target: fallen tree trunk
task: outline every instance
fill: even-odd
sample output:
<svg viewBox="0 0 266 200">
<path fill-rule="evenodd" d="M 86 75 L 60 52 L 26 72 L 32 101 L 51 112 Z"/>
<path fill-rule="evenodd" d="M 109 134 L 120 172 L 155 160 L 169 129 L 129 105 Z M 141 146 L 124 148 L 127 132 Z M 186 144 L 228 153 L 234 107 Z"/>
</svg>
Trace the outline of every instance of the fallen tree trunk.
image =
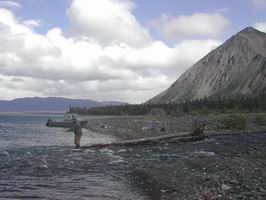
<svg viewBox="0 0 266 200">
<path fill-rule="evenodd" d="M 121 142 L 117 142 L 102 144 L 96 144 L 89 146 L 84 146 L 83 149 L 90 148 L 101 148 L 113 146 L 133 146 L 142 145 L 170 143 L 181 142 L 186 142 L 202 140 L 206 138 L 207 136 L 204 135 L 194 136 L 189 133 L 181 133 L 183 134 L 177 133 L 179 134 L 172 134 L 161 136 L 152 137 L 139 139 L 122 141 Z"/>
</svg>

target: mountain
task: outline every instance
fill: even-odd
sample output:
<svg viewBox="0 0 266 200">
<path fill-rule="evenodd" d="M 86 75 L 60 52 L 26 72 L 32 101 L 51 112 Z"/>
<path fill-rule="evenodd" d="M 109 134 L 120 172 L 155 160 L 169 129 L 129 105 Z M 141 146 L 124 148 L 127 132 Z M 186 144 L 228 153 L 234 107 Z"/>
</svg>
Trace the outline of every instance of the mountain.
<svg viewBox="0 0 266 200">
<path fill-rule="evenodd" d="M 185 100 L 189 100 L 198 99 L 206 97 L 217 97 L 226 98 L 228 97 L 233 98 L 247 96 L 253 96 L 266 91 L 266 34 L 251 27 L 248 27 L 232 37 L 219 47 L 209 53 L 195 64 L 183 74 L 165 91 L 148 101 L 150 103 L 160 103 L 179 102 Z"/>
<path fill-rule="evenodd" d="M 126 103 L 116 101 L 104 102 L 99 102 L 91 100 L 75 99 L 69 99 L 65 98 L 53 97 L 43 98 L 36 97 L 32 98 L 20 98 L 9 101 L 0 100 L 0 112 L 21 112 L 34 111 L 32 112 L 43 111 L 64 112 L 68 110 L 69 110 L 70 105 L 73 107 L 94 107 L 110 105 L 119 105 L 124 104 Z"/>
</svg>

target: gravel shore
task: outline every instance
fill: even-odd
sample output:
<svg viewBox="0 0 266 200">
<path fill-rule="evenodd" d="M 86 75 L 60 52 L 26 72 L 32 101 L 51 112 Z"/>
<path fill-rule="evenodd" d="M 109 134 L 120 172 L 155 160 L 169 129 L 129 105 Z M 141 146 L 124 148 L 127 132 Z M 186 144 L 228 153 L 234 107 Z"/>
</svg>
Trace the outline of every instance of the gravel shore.
<svg viewBox="0 0 266 200">
<path fill-rule="evenodd" d="M 178 118 L 163 118 L 151 116 L 141 116 L 91 117 L 82 117 L 89 120 L 86 128 L 102 134 L 107 134 L 113 137 L 117 140 L 122 140 L 135 139 L 173 133 L 178 133 L 191 132 L 191 127 L 192 121 L 196 119 L 207 122 L 206 133 L 209 137 L 208 139 L 196 142 L 167 144 L 147 145 L 132 147 L 122 150 L 118 147 L 108 147 L 127 161 L 119 166 L 121 171 L 133 184 L 144 192 L 149 195 L 150 199 L 232 199 L 266 199 L 266 132 L 265 126 L 256 125 L 253 114 L 244 116 L 246 120 L 245 129 L 241 130 L 237 128 L 230 130 L 225 126 L 221 122 L 225 116 L 185 116 Z M 154 131 L 145 129 L 155 119 L 157 128 Z M 161 131 L 161 127 L 166 127 L 167 131 Z M 256 132 L 260 133 L 246 134 L 248 132 Z"/>
<path fill-rule="evenodd" d="M 235 134 L 254 132 L 262 132 L 266 131 L 266 114 L 253 114 L 231 115 L 198 115 L 197 116 L 187 115 L 177 117 L 153 115 L 137 116 L 82 116 L 82 120 L 88 120 L 88 122 L 84 127 L 88 129 L 98 133 L 105 134 L 115 137 L 117 141 L 145 138 L 147 137 L 158 136 L 177 133 L 183 134 L 192 132 L 193 128 L 192 124 L 196 121 L 198 122 L 202 122 L 206 124 L 205 131 L 204 131 L 206 135 L 212 135 Z M 265 121 L 263 124 L 259 124 L 257 121 L 258 116 L 262 116 Z M 149 129 L 149 127 L 154 120 L 156 124 L 156 129 Z"/>
<path fill-rule="evenodd" d="M 266 134 L 253 134 L 215 137 L 204 141 L 184 144 L 155 145 L 151 152 L 147 153 L 150 149 L 149 147 L 133 148 L 134 153 L 130 152 L 130 155 L 122 155 L 130 158 L 129 164 L 134 166 L 134 170 L 127 175 L 134 180 L 133 183 L 148 193 L 152 199 L 204 199 L 208 200 L 221 199 L 266 199 Z M 137 159 L 136 157 L 132 158 L 132 154 L 141 156 Z"/>
</svg>

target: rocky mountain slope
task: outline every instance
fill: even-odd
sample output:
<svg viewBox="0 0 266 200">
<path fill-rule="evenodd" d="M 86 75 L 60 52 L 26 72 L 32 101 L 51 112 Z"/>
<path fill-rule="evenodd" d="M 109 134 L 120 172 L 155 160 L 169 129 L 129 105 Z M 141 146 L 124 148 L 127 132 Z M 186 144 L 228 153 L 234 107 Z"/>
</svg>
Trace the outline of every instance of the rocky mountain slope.
<svg viewBox="0 0 266 200">
<path fill-rule="evenodd" d="M 230 97 L 253 96 L 266 91 L 266 34 L 251 27 L 248 27 L 235 35 L 228 40 L 222 45 L 205 56 L 183 74 L 166 90 L 147 102 L 154 103 L 160 103 L 179 102 L 185 100 L 190 100 L 207 97 Z"/>
</svg>

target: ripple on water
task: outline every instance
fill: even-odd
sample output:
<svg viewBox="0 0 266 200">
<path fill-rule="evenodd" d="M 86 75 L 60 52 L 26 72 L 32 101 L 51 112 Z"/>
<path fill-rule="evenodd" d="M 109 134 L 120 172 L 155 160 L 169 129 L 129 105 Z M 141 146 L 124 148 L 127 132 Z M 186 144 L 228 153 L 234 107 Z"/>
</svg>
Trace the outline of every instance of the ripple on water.
<svg viewBox="0 0 266 200">
<path fill-rule="evenodd" d="M 0 115 L 0 199 L 29 199 L 48 198 L 53 197 L 53 199 L 143 199 L 143 194 L 131 186 L 130 182 L 125 177 L 125 169 L 126 165 L 122 165 L 125 159 L 117 151 L 107 150 L 101 151 L 97 149 L 90 149 L 79 151 L 73 150 L 73 132 L 65 132 L 65 130 L 60 128 L 48 128 L 44 125 L 49 116 L 45 115 L 26 115 L 20 114 L 4 115 Z M 101 135 L 90 131 L 84 130 L 84 134 L 81 141 L 83 146 L 89 145 L 95 143 L 106 143 L 115 142 L 114 138 Z M 56 120 L 62 120 L 63 115 L 51 117 Z"/>
<path fill-rule="evenodd" d="M 6 199 L 11 198 L 23 198 L 34 197 L 43 198 L 50 195 L 55 198 L 64 199 L 69 199 L 78 197 L 88 199 L 143 199 L 143 194 L 139 193 L 137 189 L 131 186 L 124 176 L 122 164 L 126 162 L 123 157 L 117 154 L 112 150 L 88 150 L 76 152 L 71 148 L 67 147 L 54 147 L 53 148 L 43 147 L 41 151 L 37 148 L 25 148 L 18 151 L 13 151 L 9 152 L 9 159 L 5 164 L 1 162 L 3 158 L 0 156 L 0 179 L 1 197 Z M 2 185 L 7 182 L 10 183 L 3 189 Z"/>
</svg>

